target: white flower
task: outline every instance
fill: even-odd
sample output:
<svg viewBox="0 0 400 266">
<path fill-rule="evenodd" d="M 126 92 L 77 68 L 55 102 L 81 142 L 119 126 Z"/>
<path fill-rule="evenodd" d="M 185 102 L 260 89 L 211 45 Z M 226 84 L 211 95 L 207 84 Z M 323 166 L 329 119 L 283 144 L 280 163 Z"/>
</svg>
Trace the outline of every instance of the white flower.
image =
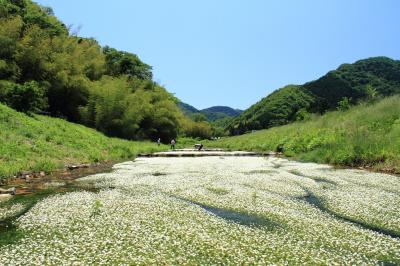
<svg viewBox="0 0 400 266">
<path fill-rule="evenodd" d="M 114 172 L 89 176 L 79 180 L 83 185 L 91 183 L 102 190 L 98 193 L 76 192 L 52 196 L 40 202 L 18 220 L 17 227 L 25 236 L 15 243 L 0 248 L 0 265 L 119 265 L 178 264 L 193 265 L 226 264 L 230 265 L 249 264 L 302 265 L 306 264 L 353 265 L 400 263 L 400 239 L 365 229 L 344 219 L 351 219 L 369 225 L 399 233 L 399 201 L 400 183 L 398 177 L 352 170 L 336 170 L 324 165 L 299 163 L 277 158 L 242 157 L 200 157 L 196 158 L 147 158 L 115 165 Z M 315 201 L 322 205 L 319 209 Z"/>
</svg>

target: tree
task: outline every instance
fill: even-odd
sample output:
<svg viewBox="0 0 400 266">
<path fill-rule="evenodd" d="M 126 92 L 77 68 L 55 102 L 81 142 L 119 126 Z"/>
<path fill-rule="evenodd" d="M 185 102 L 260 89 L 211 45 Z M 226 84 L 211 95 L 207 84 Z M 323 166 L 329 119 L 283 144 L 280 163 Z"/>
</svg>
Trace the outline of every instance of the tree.
<svg viewBox="0 0 400 266">
<path fill-rule="evenodd" d="M 0 84 L 0 101 L 17 110 L 23 112 L 40 112 L 46 110 L 47 106 L 47 100 L 45 97 L 46 90 L 34 81 L 30 81 L 23 84 L 8 83 L 4 83 L 4 82 Z"/>
<path fill-rule="evenodd" d="M 211 138 L 213 132 L 211 126 L 206 122 L 196 122 L 189 120 L 183 125 L 183 132 L 185 136 L 195 138 L 207 139 Z"/>
<path fill-rule="evenodd" d="M 106 73 L 109 75 L 117 77 L 117 76 L 126 75 L 135 78 L 143 80 L 151 80 L 152 78 L 151 66 L 144 63 L 139 59 L 137 55 L 128 52 L 115 50 L 117 49 L 106 46 L 102 49 L 105 56 L 106 64 Z"/>
<path fill-rule="evenodd" d="M 207 118 L 205 114 L 201 113 L 195 113 L 191 115 L 192 120 L 196 122 L 206 122 L 207 120 Z"/>
<path fill-rule="evenodd" d="M 305 108 L 302 108 L 296 112 L 295 117 L 295 121 L 299 121 L 308 120 L 310 119 L 311 115 Z"/>
<path fill-rule="evenodd" d="M 351 106 L 351 98 L 345 97 L 343 97 L 341 101 L 338 102 L 337 110 L 342 111 L 348 110 Z"/>
<path fill-rule="evenodd" d="M 378 92 L 374 87 L 373 89 L 372 85 L 368 84 L 365 89 L 365 97 L 368 102 L 371 102 L 375 100 L 378 96 Z"/>
<path fill-rule="evenodd" d="M 51 115 L 65 118 L 71 121 L 85 124 L 111 136 L 133 139 L 161 139 L 166 142 L 184 132 L 182 125 L 187 119 L 177 107 L 178 100 L 152 79 L 151 67 L 141 61 L 137 55 L 107 47 L 101 48 L 97 41 L 91 38 L 84 38 L 69 34 L 68 29 L 55 17 L 52 9 L 38 5 L 30 0 L 0 0 L 0 101 L 20 111 L 31 112 L 48 111 Z M 197 124 L 190 120 L 193 136 L 208 136 L 210 127 L 205 121 Z M 197 121 L 204 121 L 204 117 L 199 117 Z"/>
</svg>

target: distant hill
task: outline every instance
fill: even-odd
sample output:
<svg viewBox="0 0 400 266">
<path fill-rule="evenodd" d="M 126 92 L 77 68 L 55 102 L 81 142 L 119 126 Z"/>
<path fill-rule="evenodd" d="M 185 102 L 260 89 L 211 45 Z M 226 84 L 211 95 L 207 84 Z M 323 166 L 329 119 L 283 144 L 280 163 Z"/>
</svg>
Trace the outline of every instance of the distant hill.
<svg viewBox="0 0 400 266">
<path fill-rule="evenodd" d="M 211 107 L 204 109 L 201 110 L 201 113 L 205 114 L 207 118 L 211 121 L 213 121 L 227 117 L 235 117 L 241 114 L 243 111 L 238 109 L 234 109 L 230 107 L 224 106 L 214 106 L 212 107 Z"/>
<path fill-rule="evenodd" d="M 178 102 L 177 104 L 178 106 L 185 115 L 190 116 L 195 113 L 199 113 L 199 110 L 192 106 L 188 104 L 182 102 Z"/>
<path fill-rule="evenodd" d="M 241 114 L 243 111 L 238 109 L 234 109 L 230 107 L 226 106 L 215 106 L 199 110 L 192 106 L 186 103 L 180 102 L 178 102 L 178 106 L 182 111 L 182 112 L 188 116 L 192 116 L 193 114 L 198 113 L 204 114 L 210 122 L 211 122 L 222 119 L 235 117 Z"/>
<path fill-rule="evenodd" d="M 336 108 L 341 100 L 347 97 L 350 102 L 354 104 L 361 100 L 373 97 L 387 96 L 400 93 L 400 61 L 391 59 L 386 57 L 375 57 L 358 61 L 352 64 L 343 64 L 337 69 L 329 72 L 319 79 L 300 85 L 289 85 L 275 91 L 252 106 L 235 118 L 228 124 L 227 129 L 230 133 L 235 135 L 244 133 L 248 131 L 268 128 L 289 123 L 293 121 L 300 120 L 308 113 L 322 113 Z"/>
</svg>

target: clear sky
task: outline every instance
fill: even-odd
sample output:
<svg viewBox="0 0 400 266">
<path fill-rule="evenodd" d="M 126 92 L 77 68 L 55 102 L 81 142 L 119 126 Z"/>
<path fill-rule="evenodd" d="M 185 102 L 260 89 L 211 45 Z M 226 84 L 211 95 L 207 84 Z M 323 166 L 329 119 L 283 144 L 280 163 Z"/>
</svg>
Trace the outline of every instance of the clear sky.
<svg viewBox="0 0 400 266">
<path fill-rule="evenodd" d="M 393 0 L 222 0 L 92 0 L 37 0 L 40 4 L 52 7 L 56 14 L 67 26 L 72 24 L 75 29 L 80 28 L 79 35 L 97 39 L 100 44 L 135 53 L 146 63 L 153 66 L 154 79 L 183 101 L 201 109 L 216 105 L 225 105 L 237 108 L 245 109 L 276 89 L 288 84 L 300 84 L 317 78 L 344 63 L 350 63 L 360 59 L 375 56 L 386 56 L 400 60 L 400 1 Z"/>
</svg>

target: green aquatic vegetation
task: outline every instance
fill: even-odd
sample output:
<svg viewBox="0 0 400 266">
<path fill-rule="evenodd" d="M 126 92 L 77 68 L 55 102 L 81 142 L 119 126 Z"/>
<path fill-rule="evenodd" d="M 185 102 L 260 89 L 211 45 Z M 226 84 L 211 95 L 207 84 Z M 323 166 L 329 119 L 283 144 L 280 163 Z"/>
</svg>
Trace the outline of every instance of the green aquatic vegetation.
<svg viewBox="0 0 400 266">
<path fill-rule="evenodd" d="M 211 157 L 194 158 L 141 158 L 116 165 L 114 172 L 94 175 L 81 178 L 76 182 L 91 183 L 101 189 L 93 192 L 77 191 L 57 195 L 43 199 L 15 222 L 15 229 L 22 237 L 0 248 L 0 263 L 19 265 L 68 264 L 77 261 L 86 264 L 108 265 L 113 264 L 219 264 L 230 265 L 245 264 L 308 265 L 322 264 L 359 265 L 400 264 L 400 239 L 390 232 L 400 233 L 398 207 L 400 203 L 399 177 L 350 169 L 335 169 L 326 165 L 302 163 L 276 158 L 242 157 L 227 157 L 223 160 Z M 290 172 L 296 172 L 309 177 L 322 177 L 337 184 L 327 190 L 322 187 L 326 184 L 307 178 L 300 178 Z M 230 190 L 224 196 L 208 191 L 209 186 Z M 256 169 L 272 169 L 273 173 L 245 174 Z M 169 174 L 164 176 L 155 176 L 149 173 L 162 171 Z M 280 164 L 281 168 L 274 168 L 274 164 Z"/>
<path fill-rule="evenodd" d="M 93 204 L 91 216 L 92 217 L 98 216 L 101 212 L 101 210 L 103 206 L 102 202 L 99 200 L 95 200 Z"/>
<path fill-rule="evenodd" d="M 226 188 L 216 187 L 211 187 L 207 186 L 206 189 L 213 193 L 217 194 L 218 195 L 224 195 L 229 193 L 229 190 L 225 189 Z"/>
</svg>

